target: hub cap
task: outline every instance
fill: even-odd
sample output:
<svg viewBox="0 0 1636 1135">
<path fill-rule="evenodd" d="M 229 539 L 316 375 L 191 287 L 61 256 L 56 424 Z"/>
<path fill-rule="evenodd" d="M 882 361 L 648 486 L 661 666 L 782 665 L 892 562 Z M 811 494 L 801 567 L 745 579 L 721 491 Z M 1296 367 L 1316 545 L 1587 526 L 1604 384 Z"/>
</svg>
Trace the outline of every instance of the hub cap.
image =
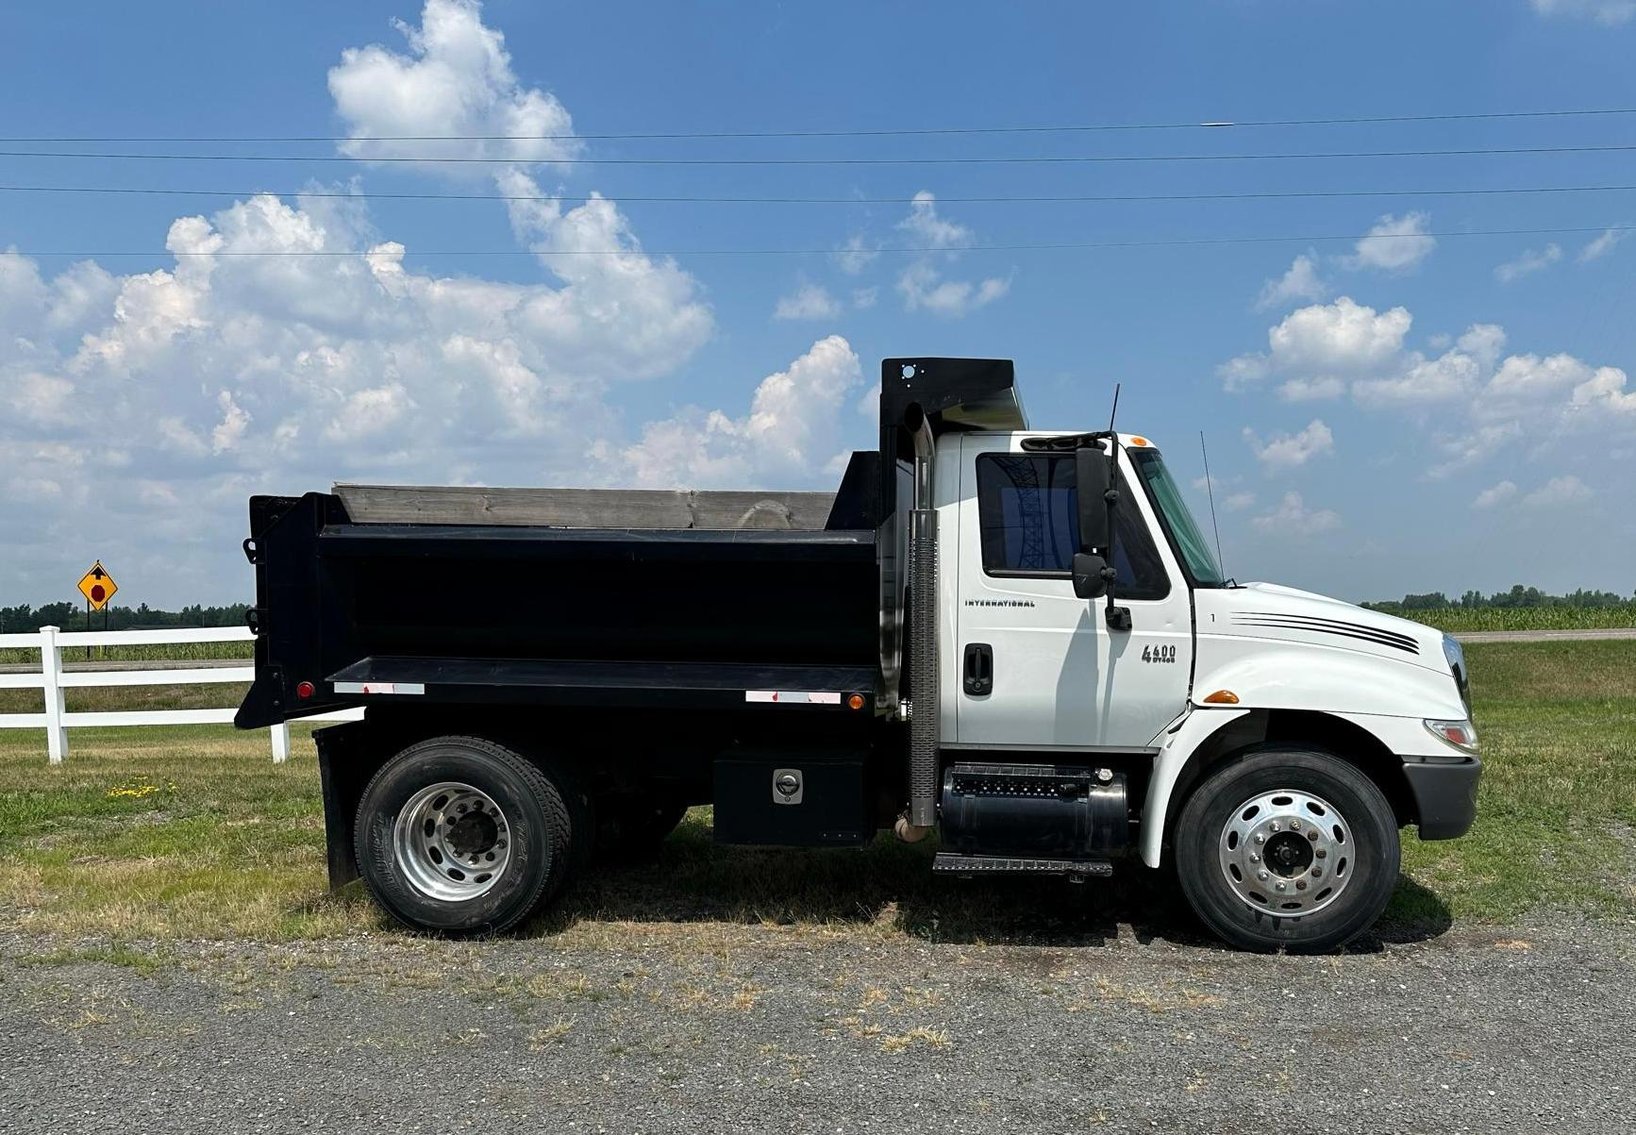
<svg viewBox="0 0 1636 1135">
<path fill-rule="evenodd" d="M 1260 794 L 1243 802 L 1229 817 L 1220 834 L 1217 851 L 1223 874 L 1234 893 L 1251 907 L 1285 918 L 1313 914 L 1332 903 L 1350 882 L 1353 853 L 1351 830 L 1341 814 L 1324 799 L 1306 792 L 1287 789 Z"/>
<path fill-rule="evenodd" d="M 511 856 L 511 832 L 506 816 L 492 798 L 473 786 L 458 782 L 439 782 L 417 792 L 400 811 L 394 832 L 394 859 L 408 884 L 425 896 L 442 901 L 465 901 L 488 892 L 506 872 Z"/>
</svg>

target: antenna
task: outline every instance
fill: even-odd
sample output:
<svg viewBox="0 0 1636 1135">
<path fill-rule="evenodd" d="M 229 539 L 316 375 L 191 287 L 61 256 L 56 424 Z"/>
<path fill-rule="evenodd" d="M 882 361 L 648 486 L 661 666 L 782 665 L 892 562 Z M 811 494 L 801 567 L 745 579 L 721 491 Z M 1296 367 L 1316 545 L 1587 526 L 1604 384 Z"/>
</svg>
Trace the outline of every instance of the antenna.
<svg viewBox="0 0 1636 1135">
<path fill-rule="evenodd" d="M 1203 458 L 1207 491 L 1209 501 L 1213 532 L 1218 556 L 1218 567 L 1225 577 L 1225 571 L 1213 495 L 1213 480 L 1210 473 L 1204 431 L 1200 430 L 1201 454 Z"/>
<path fill-rule="evenodd" d="M 1117 408 L 1122 384 L 1116 383 L 1115 391 L 1112 408 L 1110 415 L 1109 433 L 1113 434 L 1117 412 Z"/>
</svg>

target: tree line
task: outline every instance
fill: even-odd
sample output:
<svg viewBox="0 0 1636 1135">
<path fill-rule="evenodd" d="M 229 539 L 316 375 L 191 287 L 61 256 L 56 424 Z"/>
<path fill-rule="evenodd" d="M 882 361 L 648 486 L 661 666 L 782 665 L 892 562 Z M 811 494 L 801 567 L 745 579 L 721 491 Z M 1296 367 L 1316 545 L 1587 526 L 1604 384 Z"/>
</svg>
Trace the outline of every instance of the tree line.
<svg viewBox="0 0 1636 1135">
<path fill-rule="evenodd" d="M 1454 609 L 1517 608 L 1598 608 L 1625 606 L 1636 603 L 1636 596 L 1627 596 L 1609 591 L 1579 589 L 1563 595 L 1553 595 L 1536 588 L 1515 584 L 1510 589 L 1486 595 L 1476 590 L 1468 590 L 1455 600 L 1441 592 L 1405 595 L 1402 599 L 1362 603 L 1364 607 L 1389 613 L 1418 612 Z"/>
<path fill-rule="evenodd" d="M 242 626 L 248 605 L 242 603 L 223 606 L 189 605 L 178 611 L 169 611 L 151 608 L 145 603 L 136 607 L 112 606 L 92 616 L 92 628 L 102 630 L 105 622 L 108 629 L 115 630 Z M 27 633 L 52 624 L 66 631 L 86 629 L 86 615 L 84 603 L 60 602 L 35 607 L 25 604 L 0 608 L 0 633 Z"/>
</svg>

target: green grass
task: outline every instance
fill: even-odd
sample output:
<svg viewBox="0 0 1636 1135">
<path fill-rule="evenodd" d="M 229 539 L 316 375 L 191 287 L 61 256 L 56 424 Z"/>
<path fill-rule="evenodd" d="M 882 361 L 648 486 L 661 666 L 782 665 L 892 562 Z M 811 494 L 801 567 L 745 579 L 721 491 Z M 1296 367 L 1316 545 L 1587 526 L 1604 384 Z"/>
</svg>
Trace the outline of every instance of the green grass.
<svg viewBox="0 0 1636 1135">
<path fill-rule="evenodd" d="M 1636 627 L 1636 604 L 1613 607 L 1591 607 L 1483 608 L 1404 612 L 1404 616 L 1451 633 L 1482 631 L 1574 630 Z"/>
<path fill-rule="evenodd" d="M 181 937 L 296 938 L 382 929 L 386 924 L 355 886 L 334 897 L 326 892 L 321 805 L 312 743 L 300 728 L 289 765 L 272 765 L 266 733 L 201 727 L 71 731 L 68 763 L 49 768 L 37 730 L 0 733 L 0 927 L 124 941 Z M 1405 879 L 1381 927 L 1385 937 L 1421 937 L 1449 923 L 1505 923 L 1558 910 L 1626 920 L 1636 916 L 1636 642 L 1480 644 L 1469 648 L 1486 766 L 1477 827 L 1458 842 L 1424 843 L 1404 833 Z M 930 877 L 928 845 L 905 846 L 886 836 L 861 852 L 730 849 L 711 844 L 708 809 L 697 809 L 667 845 L 660 865 L 599 871 L 529 930 L 559 935 L 567 946 L 651 942 L 731 951 L 744 925 L 776 926 L 789 933 L 973 941 L 1086 941 L 1113 934 L 1117 920 L 1169 937 L 1197 932 L 1167 875 L 1129 869 L 1112 883 L 1073 887 L 1050 881 L 951 882 Z M 123 698 L 143 693 L 134 689 L 84 693 Z"/>
</svg>

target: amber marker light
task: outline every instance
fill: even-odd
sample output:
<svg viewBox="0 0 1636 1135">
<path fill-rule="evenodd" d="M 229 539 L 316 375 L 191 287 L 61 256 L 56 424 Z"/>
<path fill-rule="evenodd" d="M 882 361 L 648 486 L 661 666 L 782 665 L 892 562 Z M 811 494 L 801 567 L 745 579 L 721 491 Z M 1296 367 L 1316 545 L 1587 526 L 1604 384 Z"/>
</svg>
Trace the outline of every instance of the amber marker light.
<svg viewBox="0 0 1636 1135">
<path fill-rule="evenodd" d="M 1231 690 L 1220 689 L 1208 694 L 1202 699 L 1205 704 L 1222 704 L 1229 705 L 1238 704 L 1240 700 L 1239 696 Z"/>
<path fill-rule="evenodd" d="M 1133 436 L 1128 439 L 1128 445 L 1139 447 L 1147 447 L 1151 444 L 1145 437 L 1137 436 Z"/>
<path fill-rule="evenodd" d="M 853 693 L 847 698 L 847 704 L 850 709 L 855 711 L 860 710 L 865 706 L 865 699 L 861 694 Z"/>
</svg>

